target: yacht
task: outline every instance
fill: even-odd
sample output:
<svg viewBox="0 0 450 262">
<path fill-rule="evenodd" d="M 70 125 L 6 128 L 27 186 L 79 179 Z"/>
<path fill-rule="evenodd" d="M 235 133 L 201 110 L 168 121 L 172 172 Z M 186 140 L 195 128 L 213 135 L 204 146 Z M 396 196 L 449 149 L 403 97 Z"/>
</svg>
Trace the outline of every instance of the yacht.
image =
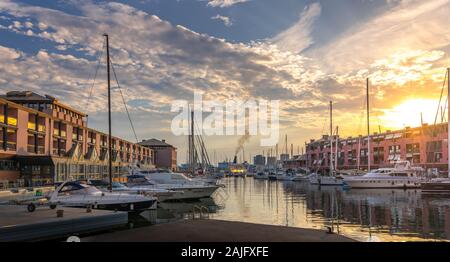
<svg viewBox="0 0 450 262">
<path fill-rule="evenodd" d="M 344 182 L 342 178 L 338 176 L 331 175 L 325 176 L 327 175 L 321 175 L 317 173 L 313 173 L 308 176 L 308 177 L 310 184 L 314 185 L 327 186 L 340 186 L 344 185 Z"/>
<path fill-rule="evenodd" d="M 214 184 L 208 184 L 203 181 L 199 180 L 196 181 L 191 179 L 180 173 L 175 173 L 168 171 L 163 172 L 143 171 L 138 171 L 134 170 L 133 175 L 129 176 L 127 186 L 132 187 L 144 185 L 178 192 L 178 194 L 167 200 L 178 199 L 196 199 L 208 197 L 211 197 L 214 192 L 221 186 Z M 146 181 L 143 180 L 144 177 Z"/>
<path fill-rule="evenodd" d="M 297 182 L 309 182 L 312 175 L 316 175 L 314 174 L 296 174 L 292 179 L 292 181 Z"/>
<path fill-rule="evenodd" d="M 352 188 L 419 188 L 422 181 L 422 177 L 417 175 L 424 171 L 420 168 L 411 167 L 409 161 L 401 161 L 396 163 L 394 168 L 382 168 L 371 171 L 364 175 L 360 176 L 348 177 L 344 178 L 346 185 Z"/>
<path fill-rule="evenodd" d="M 115 210 L 122 211 L 141 211 L 147 209 L 153 208 L 157 200 L 155 197 L 139 195 L 134 195 L 123 193 L 113 193 L 103 192 L 95 187 L 77 182 L 69 181 L 63 183 L 56 188 L 54 192 L 50 195 L 49 202 L 50 207 L 54 208 L 58 205 L 69 207 L 75 207 L 84 208 L 89 206 L 95 209 Z"/>
<path fill-rule="evenodd" d="M 141 195 L 156 197 L 159 203 L 174 197 L 177 192 L 171 190 L 154 187 L 138 187 L 140 186 L 133 187 L 129 187 L 122 183 L 116 182 L 112 182 L 112 191 L 115 192 L 125 193 L 132 194 L 143 194 Z M 104 192 L 107 192 L 109 187 L 109 183 L 103 180 L 95 180 L 89 179 L 91 180 L 87 180 L 87 184 L 94 186 Z"/>
<path fill-rule="evenodd" d="M 280 172 L 277 172 L 277 180 L 286 181 L 292 181 L 294 177 L 294 176 L 291 172 L 287 172 L 286 170 L 286 172 L 282 171 L 283 172 L 278 171 Z"/>
</svg>

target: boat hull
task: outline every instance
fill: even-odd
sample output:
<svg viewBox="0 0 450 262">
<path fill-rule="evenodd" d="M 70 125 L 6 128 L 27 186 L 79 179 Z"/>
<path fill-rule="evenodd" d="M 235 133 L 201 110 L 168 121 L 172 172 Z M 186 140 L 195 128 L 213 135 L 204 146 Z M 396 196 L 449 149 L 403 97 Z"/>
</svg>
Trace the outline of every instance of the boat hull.
<svg viewBox="0 0 450 262">
<path fill-rule="evenodd" d="M 344 181 L 335 177 L 325 176 L 320 176 L 318 177 L 312 177 L 310 178 L 310 182 L 312 185 L 329 186 L 340 186 L 344 185 Z"/>
<path fill-rule="evenodd" d="M 178 188 L 170 188 L 170 190 L 175 191 L 173 195 L 169 196 L 163 200 L 161 200 L 161 202 L 166 201 L 181 200 L 185 200 L 198 199 L 211 197 L 215 191 L 220 187 L 218 186 L 210 186 L 208 187 L 200 187 Z"/>
<path fill-rule="evenodd" d="M 401 179 L 364 179 L 358 178 L 360 179 L 353 178 L 355 179 L 344 179 L 346 185 L 352 188 L 395 188 L 399 189 L 420 188 L 420 180 L 408 179 L 407 180 Z"/>
<path fill-rule="evenodd" d="M 154 209 L 157 201 L 155 198 L 150 200 L 142 201 L 125 203 L 111 202 L 101 202 L 91 201 L 83 202 L 59 201 L 56 203 L 52 203 L 55 205 L 59 205 L 67 207 L 82 208 L 86 208 L 89 206 L 94 209 L 106 210 L 123 211 L 129 212 L 146 210 L 147 209 Z"/>
<path fill-rule="evenodd" d="M 426 183 L 422 183 L 421 186 L 422 193 L 435 194 L 450 194 L 450 183 L 449 183 L 430 182 Z"/>
</svg>

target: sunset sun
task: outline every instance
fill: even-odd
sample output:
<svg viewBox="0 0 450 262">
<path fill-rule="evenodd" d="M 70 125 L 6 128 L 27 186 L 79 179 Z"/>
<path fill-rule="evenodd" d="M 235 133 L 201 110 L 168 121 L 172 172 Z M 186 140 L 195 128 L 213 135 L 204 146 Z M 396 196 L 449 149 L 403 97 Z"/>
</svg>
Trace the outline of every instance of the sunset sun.
<svg viewBox="0 0 450 262">
<path fill-rule="evenodd" d="M 381 124 L 389 128 L 395 128 L 400 129 L 408 126 L 411 127 L 421 126 L 421 113 L 422 115 L 423 123 L 433 124 L 434 123 L 439 102 L 438 100 L 428 99 L 416 98 L 414 99 L 407 100 L 389 109 L 382 109 L 384 115 L 379 117 Z M 437 119 L 437 123 L 441 122 L 441 111 L 439 110 Z M 441 101 L 441 106 L 443 103 Z"/>
</svg>

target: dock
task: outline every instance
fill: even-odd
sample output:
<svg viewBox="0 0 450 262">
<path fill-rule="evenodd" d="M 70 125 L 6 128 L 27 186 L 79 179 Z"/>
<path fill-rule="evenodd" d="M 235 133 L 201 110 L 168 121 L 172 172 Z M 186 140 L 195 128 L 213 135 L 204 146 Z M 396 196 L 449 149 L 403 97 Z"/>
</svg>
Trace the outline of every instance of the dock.
<svg viewBox="0 0 450 262">
<path fill-rule="evenodd" d="M 47 207 L 38 208 L 33 212 L 28 212 L 26 206 L 19 206 L 7 205 L 5 206 L 0 206 L 0 242 L 11 241 L 33 241 L 66 237 L 72 235 L 77 235 L 81 233 L 89 233 L 112 228 L 124 225 L 128 223 L 128 214 L 125 212 L 119 212 L 99 210 L 93 210 L 87 214 L 86 209 L 76 208 L 63 208 L 51 209 Z M 63 217 L 57 217 L 57 210 L 63 210 Z"/>
<path fill-rule="evenodd" d="M 199 219 L 197 220 L 182 220 L 174 222 L 154 225 L 150 226 L 86 237 L 81 239 L 82 242 L 352 242 L 357 241 L 341 235 L 333 234 L 328 234 L 325 230 L 308 229 L 280 226 L 267 225 L 209 219 Z"/>
</svg>

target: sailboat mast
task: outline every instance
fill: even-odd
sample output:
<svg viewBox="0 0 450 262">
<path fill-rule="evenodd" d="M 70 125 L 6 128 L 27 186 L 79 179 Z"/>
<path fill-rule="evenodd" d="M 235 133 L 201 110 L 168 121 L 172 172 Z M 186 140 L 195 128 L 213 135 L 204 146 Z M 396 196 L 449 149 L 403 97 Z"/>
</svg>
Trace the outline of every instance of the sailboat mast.
<svg viewBox="0 0 450 262">
<path fill-rule="evenodd" d="M 368 141 L 367 145 L 367 153 L 368 163 L 368 167 L 367 171 L 370 172 L 370 166 L 371 162 L 370 151 L 370 127 L 369 110 L 369 78 L 367 78 L 366 81 L 366 90 L 367 108 L 367 130 L 368 138 L 367 136 Z"/>
<path fill-rule="evenodd" d="M 109 166 L 108 164 L 109 170 L 109 190 L 112 191 L 112 140 L 111 119 L 111 95 L 110 74 L 110 64 L 109 43 L 109 38 L 108 34 L 104 34 L 106 41 L 106 45 L 107 67 L 107 76 L 108 98 L 108 133 L 109 131 L 108 140 L 108 148 Z"/>
<path fill-rule="evenodd" d="M 336 132 L 335 149 L 335 163 L 334 167 L 336 171 L 337 170 L 338 162 L 338 151 L 339 135 L 339 126 L 337 126 L 336 128 Z"/>
<path fill-rule="evenodd" d="M 191 147 L 191 174 L 194 175 L 195 173 L 195 165 L 196 159 L 195 155 L 196 153 L 194 141 L 194 112 L 192 109 L 191 114 L 191 138 L 190 136 L 191 143 L 190 141 Z"/>
<path fill-rule="evenodd" d="M 448 93 L 448 105 L 447 107 L 448 115 L 447 119 L 448 123 L 448 140 L 447 144 L 448 150 L 448 178 L 450 178 L 450 148 L 449 143 L 450 145 L 450 68 L 447 68 L 447 75 Z"/>
</svg>

